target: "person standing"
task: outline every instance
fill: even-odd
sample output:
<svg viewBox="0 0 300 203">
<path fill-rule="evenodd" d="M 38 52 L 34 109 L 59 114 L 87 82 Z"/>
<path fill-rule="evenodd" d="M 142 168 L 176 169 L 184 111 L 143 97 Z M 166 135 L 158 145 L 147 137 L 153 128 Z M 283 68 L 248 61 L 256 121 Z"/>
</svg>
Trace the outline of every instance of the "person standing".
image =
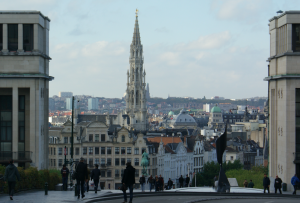
<svg viewBox="0 0 300 203">
<path fill-rule="evenodd" d="M 63 185 L 63 190 L 65 190 L 66 192 L 67 188 L 67 184 L 68 180 L 69 170 L 64 163 L 62 170 L 61 168 L 61 172 Z"/>
<path fill-rule="evenodd" d="M 127 186 L 129 190 L 130 194 L 130 199 L 129 203 L 132 203 L 133 197 L 133 184 L 135 184 L 135 169 L 136 168 L 132 167 L 131 162 L 127 162 L 126 165 L 126 170 L 125 168 L 122 180 L 122 184 Z M 127 196 L 126 191 L 127 190 L 123 191 L 124 197 L 124 203 L 128 202 L 127 201 Z"/>
<path fill-rule="evenodd" d="M 86 191 L 89 192 L 89 187 L 90 173 L 91 173 L 88 167 L 88 164 L 86 164 L 87 171 L 87 175 L 88 177 L 86 181 Z"/>
<path fill-rule="evenodd" d="M 183 184 L 184 180 L 182 176 L 182 174 L 180 178 L 179 177 L 180 188 L 183 188 Z"/>
<path fill-rule="evenodd" d="M 265 193 L 266 188 L 268 191 L 269 194 L 270 192 L 269 188 L 270 186 L 270 180 L 268 176 L 267 178 L 267 174 L 264 174 L 263 182 L 264 192 Z"/>
<path fill-rule="evenodd" d="M 246 179 L 245 179 L 243 184 L 246 189 L 248 187 L 248 183 Z"/>
<path fill-rule="evenodd" d="M 151 174 L 147 181 L 147 185 L 149 182 L 150 193 L 152 189 L 152 185 L 154 181 L 154 180 L 152 176 Z"/>
<path fill-rule="evenodd" d="M 13 160 L 10 160 L 8 165 L 5 170 L 4 179 L 5 183 L 8 182 L 8 184 L 10 199 L 13 200 L 13 198 L 16 182 L 16 177 L 19 182 L 20 180 L 20 176 L 17 167 L 13 164 Z"/>
<path fill-rule="evenodd" d="M 296 195 L 297 185 L 300 181 L 299 180 L 297 176 L 297 174 L 296 174 L 292 177 L 291 182 L 292 186 L 293 184 L 294 190 L 293 195 Z"/>
<path fill-rule="evenodd" d="M 215 184 L 217 184 L 214 182 L 218 181 L 218 179 L 216 175 L 213 180 L 213 188 L 215 188 Z"/>
<path fill-rule="evenodd" d="M 80 162 L 77 165 L 76 170 L 75 168 L 76 174 L 77 188 L 78 200 L 80 197 L 80 190 L 81 192 L 82 198 L 84 198 L 85 197 L 84 192 L 84 184 L 87 179 L 88 179 L 87 168 L 86 164 L 84 162 L 84 158 L 80 158 Z"/>
<path fill-rule="evenodd" d="M 171 189 L 173 185 L 173 181 L 169 178 L 168 183 L 168 189 L 170 190 Z"/>
<path fill-rule="evenodd" d="M 248 184 L 248 188 L 253 188 L 254 186 L 254 184 L 251 179 L 250 182 Z"/>
<path fill-rule="evenodd" d="M 164 189 L 164 180 L 162 176 L 160 174 L 159 181 L 159 190 L 163 191 Z"/>
<path fill-rule="evenodd" d="M 186 183 L 186 187 L 189 187 L 190 177 L 189 179 L 188 175 L 186 175 L 186 181 L 185 179 Z"/>
<path fill-rule="evenodd" d="M 143 174 L 141 178 L 140 176 L 140 180 L 139 180 L 141 187 L 142 192 L 145 192 L 145 181 L 146 183 L 145 178 Z"/>
<path fill-rule="evenodd" d="M 276 177 L 274 184 L 275 191 L 275 195 L 277 192 L 277 188 L 279 191 L 281 195 L 282 193 L 281 189 L 282 185 L 282 181 L 281 178 L 277 177 L 279 176 L 277 174 Z"/>
<path fill-rule="evenodd" d="M 159 191 L 159 179 L 157 175 L 156 174 L 154 181 L 155 188 L 155 192 Z"/>
<path fill-rule="evenodd" d="M 95 169 L 92 170 L 91 175 L 91 180 L 95 181 L 94 182 L 94 187 L 95 193 L 97 193 L 99 181 L 101 174 L 101 172 L 98 168 L 98 164 L 95 164 Z"/>
</svg>

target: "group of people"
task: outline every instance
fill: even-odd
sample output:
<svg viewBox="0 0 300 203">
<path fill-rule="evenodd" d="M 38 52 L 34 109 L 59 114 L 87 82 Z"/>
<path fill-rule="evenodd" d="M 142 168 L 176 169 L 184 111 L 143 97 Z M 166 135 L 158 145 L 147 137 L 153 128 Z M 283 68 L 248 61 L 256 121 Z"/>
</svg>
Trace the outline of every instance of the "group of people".
<svg viewBox="0 0 300 203">
<path fill-rule="evenodd" d="M 189 187 L 190 179 L 187 174 L 186 176 L 185 183 L 185 187 Z M 181 189 L 183 186 L 184 180 L 182 176 L 182 174 L 179 179 L 180 187 Z"/>
</svg>

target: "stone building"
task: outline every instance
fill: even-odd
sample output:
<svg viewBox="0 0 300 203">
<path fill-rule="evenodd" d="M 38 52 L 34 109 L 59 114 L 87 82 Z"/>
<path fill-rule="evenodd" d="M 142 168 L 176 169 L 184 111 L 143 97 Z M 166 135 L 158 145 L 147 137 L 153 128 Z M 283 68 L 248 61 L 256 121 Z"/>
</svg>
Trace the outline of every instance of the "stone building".
<svg viewBox="0 0 300 203">
<path fill-rule="evenodd" d="M 300 91 L 300 71 L 299 67 L 300 61 L 300 11 L 287 11 L 279 15 L 274 17 L 269 20 L 270 48 L 270 53 L 268 69 L 268 76 L 263 80 L 268 81 L 269 113 L 269 172 L 272 182 L 277 174 L 282 180 L 282 181 L 288 184 L 288 190 L 292 190 L 292 186 L 290 182 L 291 177 L 296 173 L 300 177 Z"/>
<path fill-rule="evenodd" d="M 8 160 L 12 158 L 17 166 L 27 167 L 30 165 L 45 170 L 48 166 L 48 126 L 49 82 L 54 78 L 49 75 L 49 60 L 51 59 L 49 55 L 49 39 L 50 19 L 38 11 L 0 11 L 0 112 L 1 116 L 0 131 L 0 164 L 7 164 Z"/>
<path fill-rule="evenodd" d="M 225 128 L 225 126 L 223 120 L 222 112 L 220 108 L 217 105 L 215 106 L 211 109 L 210 117 L 209 118 L 208 127 L 212 129 L 217 129 L 215 130 L 220 131 Z"/>
</svg>

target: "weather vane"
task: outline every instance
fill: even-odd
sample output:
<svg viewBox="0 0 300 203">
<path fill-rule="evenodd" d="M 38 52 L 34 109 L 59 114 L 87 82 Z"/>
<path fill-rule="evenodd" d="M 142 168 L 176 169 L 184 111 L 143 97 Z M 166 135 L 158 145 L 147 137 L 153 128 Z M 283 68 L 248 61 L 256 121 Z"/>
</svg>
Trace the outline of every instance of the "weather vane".
<svg viewBox="0 0 300 203">
<path fill-rule="evenodd" d="M 138 12 L 139 12 L 137 8 L 136 10 L 135 14 L 136 12 L 136 17 L 138 17 Z"/>
</svg>

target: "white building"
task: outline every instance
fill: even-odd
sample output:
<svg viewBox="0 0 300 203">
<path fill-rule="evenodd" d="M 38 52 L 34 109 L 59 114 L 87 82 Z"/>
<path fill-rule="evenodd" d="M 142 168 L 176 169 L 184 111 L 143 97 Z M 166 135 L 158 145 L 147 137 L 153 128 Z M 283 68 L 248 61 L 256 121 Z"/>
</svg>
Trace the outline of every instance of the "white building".
<svg viewBox="0 0 300 203">
<path fill-rule="evenodd" d="M 66 98 L 66 110 L 72 110 L 72 98 Z M 77 103 L 75 99 L 74 104 L 74 109 L 77 109 Z"/>
<path fill-rule="evenodd" d="M 88 110 L 97 110 L 98 108 L 98 99 L 96 98 L 89 98 L 88 101 Z"/>
<path fill-rule="evenodd" d="M 194 151 L 193 155 L 194 163 L 194 170 L 193 170 L 195 173 L 200 172 L 203 170 L 204 162 L 204 152 L 205 152 L 204 148 L 203 141 L 201 141 L 199 136 L 197 136 L 195 140 Z"/>
<path fill-rule="evenodd" d="M 61 98 L 63 97 L 66 98 L 73 97 L 73 93 L 71 92 L 59 92 L 59 95 L 57 95 Z"/>
</svg>

